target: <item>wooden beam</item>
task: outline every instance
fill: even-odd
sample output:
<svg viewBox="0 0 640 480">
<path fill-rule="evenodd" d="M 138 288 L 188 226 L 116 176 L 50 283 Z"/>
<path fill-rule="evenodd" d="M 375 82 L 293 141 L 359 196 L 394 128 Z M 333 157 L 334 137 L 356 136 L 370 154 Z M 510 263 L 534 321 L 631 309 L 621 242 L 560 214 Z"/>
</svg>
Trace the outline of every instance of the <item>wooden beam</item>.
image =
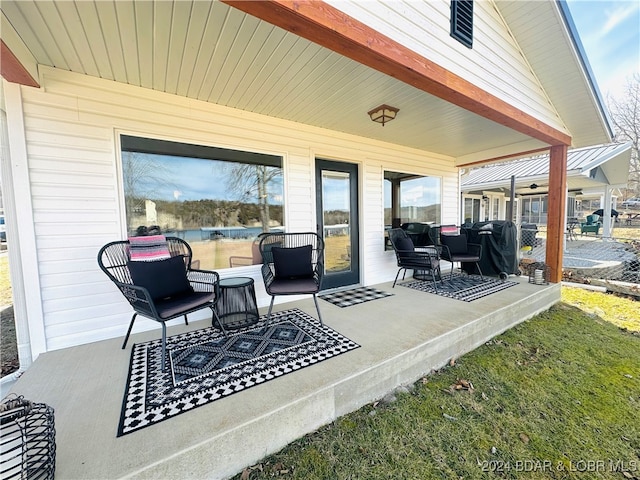
<svg viewBox="0 0 640 480">
<path fill-rule="evenodd" d="M 36 81 L 8 47 L 3 40 L 0 39 L 0 73 L 4 79 L 10 82 L 38 88 L 41 86 Z"/>
<path fill-rule="evenodd" d="M 549 151 L 549 147 L 545 147 L 543 148 L 535 149 L 502 156 L 495 157 L 477 161 L 463 164 L 459 168 L 466 168 L 479 166 L 489 164 L 501 162 L 505 160 L 517 158 L 523 158 L 535 154 Z"/>
<path fill-rule="evenodd" d="M 567 174 L 567 145 L 557 145 L 550 148 L 550 153 L 548 202 L 547 223 L 546 256 L 546 262 L 550 269 L 550 281 L 553 283 L 559 283 L 562 279 L 562 271 L 566 206 Z"/>
<path fill-rule="evenodd" d="M 571 144 L 571 137 L 487 92 L 362 23 L 350 17 L 339 10 L 319 0 L 222 0 L 221 1 L 248 14 L 277 26 L 360 63 L 483 117 L 551 145 Z"/>
</svg>

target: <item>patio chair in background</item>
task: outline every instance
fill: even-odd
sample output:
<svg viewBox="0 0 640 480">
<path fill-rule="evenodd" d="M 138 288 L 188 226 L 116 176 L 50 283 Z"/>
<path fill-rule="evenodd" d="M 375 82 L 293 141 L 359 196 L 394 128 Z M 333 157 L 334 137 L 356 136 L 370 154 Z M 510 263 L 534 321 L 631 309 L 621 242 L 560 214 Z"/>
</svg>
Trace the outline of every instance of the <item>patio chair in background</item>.
<svg viewBox="0 0 640 480">
<path fill-rule="evenodd" d="M 282 295 L 299 295 L 308 294 L 312 295 L 318 315 L 318 320 L 323 324 L 316 295 L 320 291 L 324 270 L 323 260 L 324 242 L 318 234 L 310 232 L 303 233 L 270 233 L 263 236 L 259 244 L 259 248 L 263 263 L 261 271 L 267 293 L 271 296 L 271 300 L 266 320 L 270 320 L 275 297 Z"/>
<path fill-rule="evenodd" d="M 188 243 L 176 237 L 154 236 L 152 237 L 133 237 L 129 240 L 109 242 L 100 249 L 97 260 L 100 268 L 119 289 L 134 310 L 122 347 L 125 348 L 136 318 L 138 314 L 159 322 L 162 327 L 162 369 L 165 369 L 166 349 L 166 322 L 184 315 L 185 324 L 188 325 L 187 314 L 209 307 L 212 312 L 212 326 L 216 322 L 226 336 L 226 333 L 217 315 L 215 307 L 219 297 L 218 292 L 219 276 L 217 272 L 191 268 L 192 250 Z"/>
<path fill-rule="evenodd" d="M 464 232 L 457 235 L 441 235 L 441 258 L 451 263 L 450 280 L 453 276 L 453 272 L 455 263 L 475 263 L 478 272 L 484 281 L 484 278 L 481 270 L 479 264 L 482 254 L 482 247 L 480 244 L 468 243 L 467 235 Z"/>
<path fill-rule="evenodd" d="M 599 220 L 600 216 L 596 214 L 586 215 L 585 222 L 580 223 L 581 230 L 581 234 L 592 232 L 596 235 L 598 235 L 601 224 Z"/>
<path fill-rule="evenodd" d="M 251 249 L 251 257 L 247 256 L 230 256 L 229 259 L 230 268 L 242 266 L 246 266 L 262 264 L 262 258 L 259 249 L 259 245 L 261 238 L 267 233 L 260 233 L 255 239 L 252 244 Z"/>
<path fill-rule="evenodd" d="M 396 254 L 398 270 L 392 288 L 394 288 L 401 271 L 404 271 L 403 276 L 403 281 L 406 274 L 406 270 L 411 269 L 420 276 L 424 278 L 429 274 L 437 292 L 437 278 L 442 282 L 438 251 L 436 247 L 420 247 L 417 251 L 407 232 L 400 228 L 396 228 L 389 231 L 389 238 Z"/>
<path fill-rule="evenodd" d="M 456 235 L 460 232 L 460 228 L 456 225 L 450 224 L 442 225 L 434 226 L 430 229 L 429 233 L 431 242 L 433 245 L 440 246 L 441 242 L 440 238 L 444 235 Z"/>
</svg>

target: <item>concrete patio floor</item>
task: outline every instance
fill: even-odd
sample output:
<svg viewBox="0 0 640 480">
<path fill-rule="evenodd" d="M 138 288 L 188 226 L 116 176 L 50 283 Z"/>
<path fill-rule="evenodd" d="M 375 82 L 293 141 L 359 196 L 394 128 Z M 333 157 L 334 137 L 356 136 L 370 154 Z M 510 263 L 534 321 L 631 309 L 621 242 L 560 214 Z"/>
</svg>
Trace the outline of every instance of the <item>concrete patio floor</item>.
<svg viewBox="0 0 640 480">
<path fill-rule="evenodd" d="M 398 386 L 412 382 L 482 344 L 494 336 L 548 308 L 560 299 L 560 284 L 536 285 L 528 283 L 527 277 L 511 277 L 518 285 L 469 303 L 422 292 L 398 285 L 392 289 L 391 282 L 372 286 L 395 295 L 345 308 L 319 300 L 324 322 L 362 347 L 216 401 L 157 424 L 118 438 L 116 434 L 128 371 L 131 347 L 135 343 L 159 338 L 160 329 L 133 335 L 126 350 L 121 349 L 122 338 L 42 354 L 13 386 L 11 391 L 33 401 L 46 403 L 55 409 L 56 437 L 56 479 L 174 478 L 228 478 L 296 439 L 383 396 Z M 310 298 L 276 305 L 276 311 L 297 307 L 315 317 L 314 301 Z M 208 322 L 198 321 L 169 327 L 169 335 L 208 326 Z"/>
</svg>

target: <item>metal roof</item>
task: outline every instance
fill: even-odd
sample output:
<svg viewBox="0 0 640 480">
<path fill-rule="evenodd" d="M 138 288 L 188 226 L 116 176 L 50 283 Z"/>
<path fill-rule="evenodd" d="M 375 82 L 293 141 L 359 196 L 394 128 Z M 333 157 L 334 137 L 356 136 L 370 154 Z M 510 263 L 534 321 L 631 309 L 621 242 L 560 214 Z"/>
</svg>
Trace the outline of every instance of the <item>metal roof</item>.
<svg viewBox="0 0 640 480">
<path fill-rule="evenodd" d="M 549 153 L 541 155 L 503 163 L 489 165 L 472 169 L 462 175 L 461 182 L 462 189 L 466 191 L 499 186 L 508 186 L 513 175 L 520 183 L 549 177 Z M 628 175 L 628 164 L 632 146 L 628 143 L 611 144 L 594 146 L 571 150 L 567 153 L 567 177 L 573 177 L 587 174 L 594 168 L 603 166 L 613 159 L 619 158 L 624 162 L 626 158 L 627 168 L 625 172 L 617 165 L 616 171 L 609 174 L 611 184 L 622 183 L 618 180 L 624 179 L 625 183 Z"/>
</svg>

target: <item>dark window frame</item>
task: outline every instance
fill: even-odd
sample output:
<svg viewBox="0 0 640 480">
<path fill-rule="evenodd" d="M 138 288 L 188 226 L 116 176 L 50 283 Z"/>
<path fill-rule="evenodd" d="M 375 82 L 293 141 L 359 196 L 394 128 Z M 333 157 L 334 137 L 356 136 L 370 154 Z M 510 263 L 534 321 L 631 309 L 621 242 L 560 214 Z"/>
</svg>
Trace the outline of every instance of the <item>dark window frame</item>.
<svg viewBox="0 0 640 480">
<path fill-rule="evenodd" d="M 194 250 L 193 262 L 203 269 L 215 270 L 261 264 L 262 260 L 256 254 L 258 235 L 267 231 L 285 231 L 284 160 L 282 156 L 139 136 L 120 134 L 121 177 L 126 230 L 126 236 L 161 234 L 180 237 L 189 242 Z"/>
</svg>

